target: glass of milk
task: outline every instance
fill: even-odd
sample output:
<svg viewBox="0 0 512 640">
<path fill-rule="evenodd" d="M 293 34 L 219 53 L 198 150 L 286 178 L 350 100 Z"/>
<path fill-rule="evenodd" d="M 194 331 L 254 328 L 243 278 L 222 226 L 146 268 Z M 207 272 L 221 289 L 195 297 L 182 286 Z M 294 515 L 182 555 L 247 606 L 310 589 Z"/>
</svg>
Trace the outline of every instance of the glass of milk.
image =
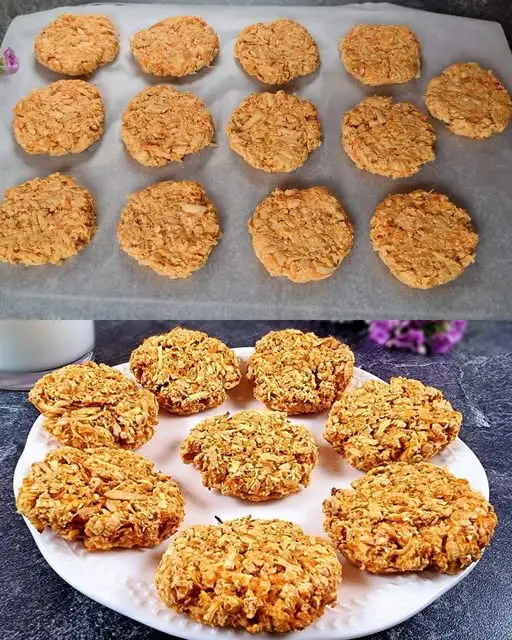
<svg viewBox="0 0 512 640">
<path fill-rule="evenodd" d="M 36 380 L 50 371 L 72 363 L 78 363 L 92 358 L 94 351 L 94 322 L 90 320 L 1 320 L 0 324 L 0 389 L 21 390 L 31 389 Z"/>
</svg>

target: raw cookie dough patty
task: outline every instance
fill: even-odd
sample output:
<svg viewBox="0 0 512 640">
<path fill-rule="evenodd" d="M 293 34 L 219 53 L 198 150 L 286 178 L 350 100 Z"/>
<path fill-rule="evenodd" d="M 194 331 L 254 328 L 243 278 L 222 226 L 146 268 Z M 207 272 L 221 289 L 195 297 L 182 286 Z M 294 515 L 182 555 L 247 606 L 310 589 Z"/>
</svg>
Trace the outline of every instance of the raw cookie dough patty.
<svg viewBox="0 0 512 640">
<path fill-rule="evenodd" d="M 98 67 L 113 61 L 117 56 L 119 49 L 119 41 L 113 23 L 107 16 L 94 14 L 90 15 L 84 15 L 62 14 L 41 31 L 35 41 L 34 47 L 36 58 L 40 64 L 58 73 L 72 76 L 76 76 L 93 73 Z"/>
<path fill-rule="evenodd" d="M 303 165 L 311 152 L 321 144 L 321 128 L 316 108 L 308 101 L 282 91 L 275 93 L 256 93 L 246 97 L 233 112 L 227 126 L 226 131 L 231 148 L 253 167 L 269 172 L 289 172 Z"/>
<path fill-rule="evenodd" d="M 95 85 L 81 80 L 60 80 L 40 89 L 35 90 L 17 103 L 14 109 L 13 130 L 17 143 L 29 154 L 47 154 L 51 156 L 59 156 L 71 153 L 81 153 L 101 138 L 104 128 L 104 104 L 101 96 Z"/>
<path fill-rule="evenodd" d="M 350 252 L 353 242 L 353 231 L 351 222 L 338 200 L 325 187 L 314 187 L 307 189 L 275 190 L 258 205 L 253 216 L 249 221 L 249 229 L 255 254 L 272 276 L 284 276 L 295 282 L 301 283 L 326 278 L 333 274 L 343 260 Z"/>
<path fill-rule="evenodd" d="M 130 196 L 122 213 L 117 232 L 122 249 L 139 263 L 152 269 L 159 274 L 172 278 L 186 278 L 205 264 L 213 248 L 221 236 L 219 223 L 215 206 L 207 197 L 200 183 L 166 181 L 151 186 Z"/>
<path fill-rule="evenodd" d="M 324 433 L 325 438 L 348 462 L 359 470 L 366 471 L 374 467 L 396 461 L 417 462 L 432 458 L 457 437 L 462 421 L 462 414 L 454 410 L 438 389 L 426 386 L 418 381 L 399 377 L 390 379 L 390 384 L 378 381 L 371 381 L 354 390 L 344 392 L 331 409 Z"/>
<path fill-rule="evenodd" d="M 309 484 L 311 473 L 318 460 L 318 451 L 313 436 L 305 426 L 292 424 L 283 412 L 244 410 L 232 415 L 228 414 L 207 419 L 195 426 L 183 442 L 180 449 L 182 460 L 187 464 L 192 463 L 201 473 L 203 485 L 211 489 L 217 489 L 224 495 L 230 495 L 255 502 L 277 499 L 298 491 Z"/>
<path fill-rule="evenodd" d="M 298 77 L 307 75 L 315 71 L 320 63 L 318 48 L 315 41 L 305 27 L 291 19 L 279 19 L 268 23 L 259 23 L 248 26 L 240 32 L 235 45 L 234 52 L 241 65 L 246 72 L 264 83 L 272 85 L 281 85 Z"/>
<path fill-rule="evenodd" d="M 428 463 L 411 464 L 401 462 L 376 468 L 352 483 L 352 489 L 333 489 L 331 498 L 324 501 L 324 526 L 331 540 L 341 553 L 358 567 L 377 574 L 430 570 L 451 574 L 458 572 L 480 558 L 483 550 L 491 540 L 497 521 L 494 509 L 481 494 L 471 490 L 467 480 L 457 478 L 448 471 Z"/>
<path fill-rule="evenodd" d="M 350 383 L 354 368 L 354 356 L 350 348 L 333 337 L 321 338 L 312 333 L 304 333 L 298 330 L 289 329 L 271 332 L 256 342 L 255 353 L 249 358 L 247 376 L 254 384 L 254 396 L 271 409 L 285 412 L 291 415 L 307 413 L 317 413 L 329 408 Z"/>
<path fill-rule="evenodd" d="M 434 150 L 435 134 L 425 115 L 420 112 L 414 105 L 405 102 L 393 104 L 392 97 L 374 96 L 364 100 L 345 114 L 342 124 L 342 144 L 347 154 L 359 169 L 367 170 L 372 173 L 396 179 L 410 176 L 418 172 L 425 163 L 434 160 L 435 156 Z"/>
<path fill-rule="evenodd" d="M 215 133 L 213 121 L 209 112 L 202 101 L 190 93 L 180 91 L 165 85 L 157 85 L 145 89 L 130 101 L 122 117 L 121 137 L 130 155 L 141 164 L 147 166 L 163 166 L 172 161 L 181 161 L 185 155 L 199 151 L 212 143 Z"/>
<path fill-rule="evenodd" d="M 29 399 L 45 417 L 44 428 L 63 444 L 82 449 L 101 446 L 134 449 L 149 441 L 154 433 L 154 428 L 158 421 L 158 404 L 155 397 L 149 391 L 139 388 L 134 381 L 128 378 L 118 371 L 106 365 L 87 362 L 83 364 L 67 366 L 40 378 L 30 392 Z"/>
<path fill-rule="evenodd" d="M 341 566 L 331 545 L 323 537 L 305 535 L 299 526 L 282 520 L 258 520 L 249 517 L 229 521 L 219 525 L 194 525 L 180 532 L 173 540 L 164 554 L 156 573 L 156 586 L 159 597 L 168 606 L 204 624 L 217 627 L 243 628 L 251 633 L 266 632 L 286 632 L 305 628 L 323 615 L 326 606 L 335 605 L 342 572 Z"/>
<path fill-rule="evenodd" d="M 403 83 L 420 77 L 420 47 L 417 37 L 407 26 L 397 25 L 355 25 L 340 42 L 340 51 L 343 63 L 347 71 L 362 83 L 375 86 L 380 85 Z"/>
<path fill-rule="evenodd" d="M 172 535 L 182 522 L 184 514 L 184 499 L 176 483 L 168 476 L 155 471 L 153 463 L 132 452 L 108 448 L 93 448 L 85 451 L 70 447 L 63 447 L 49 453 L 43 462 L 33 464 L 18 493 L 16 504 L 18 511 L 30 520 L 40 533 L 48 527 L 67 540 L 81 540 L 88 551 L 106 550 L 118 547 L 154 547 Z"/>
<path fill-rule="evenodd" d="M 78 185 L 72 177 L 56 173 L 44 179 L 36 178 L 5 191 L 4 200 L 0 204 L 0 262 L 29 265 L 58 264 L 81 251 L 90 241 L 96 230 L 96 212 L 94 200 L 86 189 Z"/>
<path fill-rule="evenodd" d="M 476 63 L 459 63 L 446 68 L 440 76 L 434 78 L 429 82 L 425 97 L 425 103 L 432 116 L 444 122 L 453 133 L 477 139 L 483 139 L 505 130 L 512 117 L 512 99 L 506 89 L 491 70 L 486 70 Z"/>
<path fill-rule="evenodd" d="M 188 16 L 175 16 L 163 20 L 146 29 L 137 32 L 131 40 L 131 50 L 144 72 L 161 77 L 169 76 L 180 77 L 195 73 L 201 69 L 210 65 L 219 52 L 219 38 L 203 18 Z"/>
<path fill-rule="evenodd" d="M 469 215 L 465 210 L 456 206 L 445 195 L 419 190 L 406 194 L 390 195 L 378 205 L 371 221 L 370 235 L 373 247 L 393 275 L 403 283 L 413 288 L 426 289 L 442 285 L 460 276 L 466 267 L 474 262 L 478 240 Z"/>
<path fill-rule="evenodd" d="M 201 332 L 177 327 L 168 333 L 148 338 L 136 349 L 132 352 L 130 359 L 130 369 L 141 385 L 154 393 L 162 407 L 175 414 L 182 415 L 189 415 L 221 405 L 227 398 L 226 390 L 235 387 L 241 380 L 238 358 L 224 343 Z"/>
</svg>

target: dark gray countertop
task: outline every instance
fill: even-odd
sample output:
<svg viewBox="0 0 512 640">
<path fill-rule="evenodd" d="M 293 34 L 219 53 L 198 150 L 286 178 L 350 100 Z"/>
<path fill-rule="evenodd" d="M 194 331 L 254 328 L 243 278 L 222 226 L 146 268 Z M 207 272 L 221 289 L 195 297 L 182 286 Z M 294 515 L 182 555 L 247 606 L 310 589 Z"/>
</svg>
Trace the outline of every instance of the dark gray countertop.
<svg viewBox="0 0 512 640">
<path fill-rule="evenodd" d="M 509 389 L 512 372 L 512 322 L 504 323 L 475 322 L 470 325 L 464 341 L 457 350 L 444 356 L 427 357 L 386 350 L 367 341 L 363 323 L 348 325 L 317 322 L 193 322 L 186 325 L 202 329 L 224 340 L 231 346 L 249 346 L 270 329 L 292 326 L 310 329 L 322 335 L 335 334 L 353 347 L 359 366 L 385 379 L 395 374 L 418 378 L 443 390 L 456 408 L 465 413 L 462 437 L 480 459 L 488 474 L 491 490 L 491 499 L 496 508 L 500 522 L 491 547 L 475 570 L 452 590 L 409 621 L 374 637 L 370 640 L 504 640 L 512 638 L 512 590 L 509 585 L 512 572 L 512 396 Z M 12 490 L 12 474 L 27 434 L 37 414 L 23 392 L 0 392 L 0 535 L 2 554 L 0 566 L 0 640 L 163 640 L 169 637 L 151 630 L 97 604 L 70 587 L 57 576 L 40 555 L 28 530 L 20 517 L 15 514 Z M 112 364 L 126 361 L 131 350 L 147 336 L 171 328 L 172 322 L 134 322 L 97 322 L 97 360 Z"/>
</svg>

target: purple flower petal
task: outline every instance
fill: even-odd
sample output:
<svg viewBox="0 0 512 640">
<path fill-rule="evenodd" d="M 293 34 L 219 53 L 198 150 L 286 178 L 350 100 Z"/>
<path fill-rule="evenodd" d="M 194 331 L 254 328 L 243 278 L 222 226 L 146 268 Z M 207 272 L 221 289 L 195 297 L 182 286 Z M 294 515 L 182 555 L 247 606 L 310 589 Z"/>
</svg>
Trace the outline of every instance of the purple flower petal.
<svg viewBox="0 0 512 640">
<path fill-rule="evenodd" d="M 397 321 L 371 321 L 369 329 L 369 336 L 371 340 L 381 345 L 385 345 L 389 339 L 393 336 L 395 326 L 397 323 Z"/>
<path fill-rule="evenodd" d="M 19 60 L 16 55 L 12 48 L 9 47 L 3 51 L 3 68 L 6 73 L 11 74 L 16 73 L 19 68 Z"/>
</svg>

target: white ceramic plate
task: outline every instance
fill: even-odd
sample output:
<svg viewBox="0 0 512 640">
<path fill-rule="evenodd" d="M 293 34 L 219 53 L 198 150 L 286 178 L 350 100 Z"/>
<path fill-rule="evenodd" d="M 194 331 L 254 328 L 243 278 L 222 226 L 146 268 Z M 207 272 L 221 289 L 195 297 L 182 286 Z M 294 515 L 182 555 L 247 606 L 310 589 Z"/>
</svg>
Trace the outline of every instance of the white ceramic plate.
<svg viewBox="0 0 512 640">
<path fill-rule="evenodd" d="M 193 466 L 183 464 L 179 456 L 179 445 L 192 426 L 208 416 L 262 406 L 252 396 L 248 382 L 244 379 L 222 407 L 189 417 L 177 417 L 162 413 L 155 437 L 137 451 L 155 462 L 156 468 L 172 476 L 180 485 L 186 500 L 186 525 L 197 523 L 215 523 L 215 514 L 223 520 L 249 515 L 260 518 L 280 518 L 298 523 L 309 534 L 322 534 L 322 501 L 329 496 L 332 487 L 345 487 L 362 474 L 343 461 L 322 438 L 326 414 L 292 420 L 310 427 L 320 449 L 320 461 L 313 473 L 310 486 L 295 495 L 270 503 L 247 503 L 238 499 L 223 496 L 202 486 L 200 475 Z M 41 535 L 26 521 L 39 549 L 52 568 L 67 582 L 93 600 L 151 627 L 188 640 L 203 640 L 208 637 L 224 640 L 239 637 L 254 637 L 247 633 L 205 627 L 164 607 L 157 599 L 153 579 L 157 564 L 168 542 L 149 550 L 121 550 L 87 553 L 79 543 L 69 543 L 47 530 Z M 347 640 L 364 636 L 393 626 L 413 616 L 457 583 L 472 570 L 474 564 L 455 576 L 430 573 L 392 576 L 374 576 L 358 570 L 343 560 L 344 578 L 339 593 L 338 606 L 328 609 L 321 619 L 302 632 L 286 635 L 289 640 L 296 637 L 302 640 Z M 461 440 L 457 440 L 432 462 L 447 467 L 457 476 L 467 478 L 473 488 L 488 496 L 488 483 L 484 469 L 474 454 Z M 57 442 L 43 430 L 41 416 L 33 425 L 14 474 L 14 489 L 16 493 L 31 464 L 44 458 L 45 454 L 58 446 Z M 360 369 L 356 369 L 352 386 L 358 386 L 376 377 Z M 252 348 L 234 349 L 244 362 L 252 352 Z M 128 375 L 128 364 L 117 367 Z M 270 635 L 258 634 L 270 640 Z"/>
</svg>

